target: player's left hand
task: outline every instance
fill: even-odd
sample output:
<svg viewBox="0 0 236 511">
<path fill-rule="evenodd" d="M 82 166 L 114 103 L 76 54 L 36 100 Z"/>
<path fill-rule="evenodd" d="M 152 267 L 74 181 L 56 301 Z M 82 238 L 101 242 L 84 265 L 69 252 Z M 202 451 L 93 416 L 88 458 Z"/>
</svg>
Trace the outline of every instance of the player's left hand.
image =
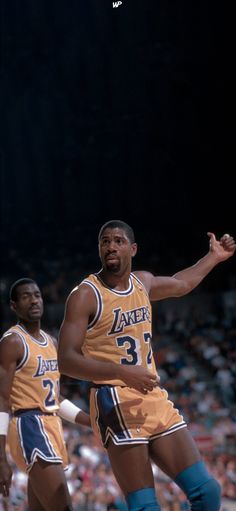
<svg viewBox="0 0 236 511">
<path fill-rule="evenodd" d="M 210 251 L 214 253 L 218 257 L 219 261 L 224 261 L 231 257 L 234 253 L 236 249 L 236 244 L 234 238 L 229 234 L 225 234 L 221 237 L 219 241 L 215 237 L 214 233 L 208 232 L 207 235 L 209 236 L 210 240 L 209 244 L 210 246 Z"/>
</svg>

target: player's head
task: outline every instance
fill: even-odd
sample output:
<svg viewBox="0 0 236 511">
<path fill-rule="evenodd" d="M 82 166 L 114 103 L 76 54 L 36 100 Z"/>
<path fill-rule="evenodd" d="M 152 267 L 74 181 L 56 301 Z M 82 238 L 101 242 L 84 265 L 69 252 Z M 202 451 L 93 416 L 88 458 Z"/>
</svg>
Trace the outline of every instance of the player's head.
<svg viewBox="0 0 236 511">
<path fill-rule="evenodd" d="M 104 231 L 109 228 L 110 229 L 118 228 L 124 231 L 131 244 L 134 243 L 135 243 L 135 239 L 134 232 L 131 226 L 124 222 L 120 220 L 111 220 L 107 222 L 101 227 L 101 228 L 99 232 L 98 239 L 99 242 L 101 237 L 102 236 Z"/>
<path fill-rule="evenodd" d="M 10 305 L 11 309 L 15 312 L 18 318 L 28 322 L 38 321 L 41 317 L 43 313 L 43 301 L 40 290 L 36 282 L 29 278 L 21 278 L 13 283 L 10 289 Z"/>
<path fill-rule="evenodd" d="M 132 257 L 134 257 L 137 251 L 133 229 L 126 223 L 120 220 L 112 220 L 105 223 L 100 229 L 98 238 L 99 244 L 99 253 L 103 269 L 116 274 L 120 275 L 131 270 Z"/>
</svg>

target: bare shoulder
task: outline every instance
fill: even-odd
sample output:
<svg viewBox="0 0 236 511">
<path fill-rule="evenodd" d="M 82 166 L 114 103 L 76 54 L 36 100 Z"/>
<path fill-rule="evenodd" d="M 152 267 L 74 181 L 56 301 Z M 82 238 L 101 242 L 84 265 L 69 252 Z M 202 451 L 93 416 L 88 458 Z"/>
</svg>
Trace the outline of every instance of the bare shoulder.
<svg viewBox="0 0 236 511">
<path fill-rule="evenodd" d="M 96 296 L 94 291 L 91 286 L 83 282 L 75 287 L 70 293 L 67 299 L 66 308 L 68 313 L 72 313 L 78 311 L 86 311 L 90 314 L 96 310 L 97 304 Z"/>
<path fill-rule="evenodd" d="M 4 333 L 0 340 L 0 342 L 2 345 L 6 345 L 22 344 L 22 341 L 20 335 L 16 332 L 12 331 L 8 331 Z"/>
<path fill-rule="evenodd" d="M 148 293 L 150 292 L 152 284 L 153 275 L 151 272 L 145 271 L 135 271 L 134 274 L 142 283 L 146 289 Z"/>
<path fill-rule="evenodd" d="M 13 332 L 9 331 L 10 332 L 5 332 L 0 340 L 0 350 L 1 356 L 12 354 L 10 355 L 14 358 L 17 359 L 22 356 L 24 352 L 24 348 L 22 340 L 20 336 L 17 332 Z"/>
<path fill-rule="evenodd" d="M 78 285 L 74 288 L 72 290 L 69 295 L 67 299 L 67 302 L 77 303 L 75 302 L 83 300 L 86 298 L 88 300 L 93 300 L 95 297 L 95 293 L 91 286 L 87 283 L 83 281 Z"/>
</svg>

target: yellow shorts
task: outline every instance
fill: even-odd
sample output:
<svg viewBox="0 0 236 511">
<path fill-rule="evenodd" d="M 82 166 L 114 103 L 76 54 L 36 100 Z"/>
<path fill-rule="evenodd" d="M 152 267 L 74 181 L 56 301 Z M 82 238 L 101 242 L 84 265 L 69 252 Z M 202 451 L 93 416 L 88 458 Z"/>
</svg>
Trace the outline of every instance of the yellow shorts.
<svg viewBox="0 0 236 511">
<path fill-rule="evenodd" d="M 68 461 L 66 448 L 64 440 L 61 419 L 56 414 L 44 415 L 27 412 L 19 416 L 11 418 L 8 436 L 8 443 L 12 457 L 19 469 L 25 472 L 29 472 L 38 457 L 48 462 L 63 464 L 63 467 L 66 468 Z"/>
<path fill-rule="evenodd" d="M 96 436 L 99 436 L 104 446 L 106 448 L 110 439 L 117 445 L 128 444 L 142 444 L 148 443 L 156 438 L 170 434 L 177 430 L 187 426 L 182 416 L 169 399 L 167 391 L 158 387 L 149 392 L 145 395 L 134 389 L 127 387 L 103 385 L 97 388 L 93 387 L 90 394 L 90 412 L 92 427 Z"/>
</svg>

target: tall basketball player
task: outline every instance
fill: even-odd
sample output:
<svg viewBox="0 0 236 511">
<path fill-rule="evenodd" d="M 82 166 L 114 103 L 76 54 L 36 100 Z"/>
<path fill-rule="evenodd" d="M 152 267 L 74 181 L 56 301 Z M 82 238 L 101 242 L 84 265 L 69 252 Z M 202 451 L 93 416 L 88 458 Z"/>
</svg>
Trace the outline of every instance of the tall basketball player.
<svg viewBox="0 0 236 511">
<path fill-rule="evenodd" d="M 152 354 L 151 340 L 152 334 L 151 301 L 183 296 L 193 290 L 217 264 L 228 259 L 234 254 L 236 246 L 233 238 L 229 235 L 225 235 L 218 241 L 213 233 L 209 233 L 209 252 L 194 265 L 181 271 L 170 277 L 157 277 L 146 271 L 132 273 L 131 265 L 137 249 L 132 228 L 124 222 L 115 220 L 102 225 L 99 235 L 99 253 L 103 268 L 97 273 L 89 275 L 82 283 L 71 292 L 67 301 L 64 320 L 60 331 L 58 360 L 60 371 L 64 374 L 94 381 L 90 399 L 90 408 L 91 420 L 94 431 L 100 438 L 107 450 L 114 474 L 125 496 L 129 511 L 159 511 L 160 508 L 154 487 L 154 483 L 151 460 L 173 479 L 185 493 L 190 502 L 192 511 L 218 511 L 220 507 L 220 490 L 218 482 L 209 474 L 182 416 L 169 399 L 166 391 L 158 386 L 158 377 Z"/>
</svg>

